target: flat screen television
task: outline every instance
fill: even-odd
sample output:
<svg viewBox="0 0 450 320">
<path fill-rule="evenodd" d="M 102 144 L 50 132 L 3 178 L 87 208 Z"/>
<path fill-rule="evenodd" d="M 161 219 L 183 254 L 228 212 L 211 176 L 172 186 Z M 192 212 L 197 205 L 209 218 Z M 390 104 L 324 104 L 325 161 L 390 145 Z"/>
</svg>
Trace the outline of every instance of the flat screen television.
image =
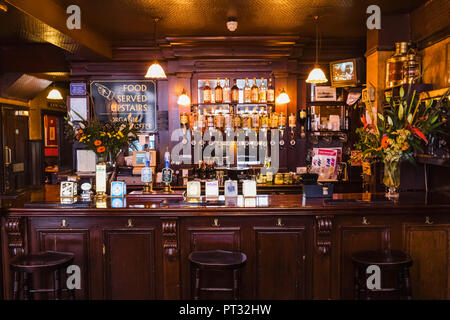
<svg viewBox="0 0 450 320">
<path fill-rule="evenodd" d="M 363 72 L 362 59 L 360 58 L 353 58 L 349 59 L 341 60 L 330 62 L 330 70 L 331 84 L 333 87 L 337 87 L 358 86 L 362 81 L 362 70 Z"/>
</svg>

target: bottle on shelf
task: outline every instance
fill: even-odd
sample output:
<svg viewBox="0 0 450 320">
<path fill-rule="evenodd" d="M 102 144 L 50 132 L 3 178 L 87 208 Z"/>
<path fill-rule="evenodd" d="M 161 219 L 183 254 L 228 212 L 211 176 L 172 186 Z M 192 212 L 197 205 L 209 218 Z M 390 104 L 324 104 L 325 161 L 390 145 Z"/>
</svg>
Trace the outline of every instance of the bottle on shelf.
<svg viewBox="0 0 450 320">
<path fill-rule="evenodd" d="M 271 113 L 270 118 L 270 125 L 271 129 L 277 129 L 278 127 L 278 114 L 276 112 L 272 112 L 274 113 Z"/>
<path fill-rule="evenodd" d="M 203 89 L 203 103 L 211 103 L 212 96 L 211 87 L 209 85 L 209 81 L 206 81 L 205 87 Z"/>
<path fill-rule="evenodd" d="M 251 102 L 254 103 L 258 103 L 259 101 L 259 87 L 258 89 L 256 78 L 253 78 L 253 84 L 251 88 Z"/>
<path fill-rule="evenodd" d="M 223 110 L 224 109 L 220 108 L 218 113 L 214 116 L 214 120 L 215 128 L 220 131 L 222 131 L 224 126 L 224 116 L 222 112 Z"/>
<path fill-rule="evenodd" d="M 193 111 L 190 113 L 189 118 L 189 127 L 191 131 L 193 131 L 197 130 L 198 126 L 198 109 L 196 106 Z"/>
<path fill-rule="evenodd" d="M 183 112 L 180 116 L 180 123 L 181 129 L 183 130 L 184 134 L 187 130 L 189 122 L 189 118 L 187 113 L 185 112 Z"/>
<path fill-rule="evenodd" d="M 261 108 L 261 126 L 260 124 L 261 129 L 266 130 L 268 130 L 267 129 L 269 125 L 269 118 L 267 113 L 265 109 L 264 111 L 264 108 Z"/>
<path fill-rule="evenodd" d="M 229 131 L 233 129 L 233 108 L 231 105 L 229 108 L 229 111 L 224 114 L 224 123 L 225 131 Z"/>
<path fill-rule="evenodd" d="M 244 94 L 244 103 L 251 103 L 251 89 L 249 85 L 248 78 L 245 79 Z"/>
<path fill-rule="evenodd" d="M 244 114 L 243 112 L 241 119 L 242 117 L 242 127 L 244 130 L 248 130 L 251 126 L 251 119 L 248 111 L 248 107 L 245 107 L 245 109 Z"/>
<path fill-rule="evenodd" d="M 267 90 L 267 102 L 269 103 L 273 103 L 275 100 L 275 91 L 274 87 L 272 83 L 272 78 L 270 78 Z"/>
<path fill-rule="evenodd" d="M 219 103 L 217 104 L 223 103 L 223 89 L 220 82 L 220 80 L 218 77 L 217 82 L 215 89 L 215 103 Z"/>
<path fill-rule="evenodd" d="M 264 103 L 268 102 L 267 101 L 267 89 L 264 83 L 264 78 L 261 78 L 261 84 L 259 90 L 259 102 Z"/>
<path fill-rule="evenodd" d="M 260 115 L 257 111 L 257 110 L 256 106 L 253 110 L 253 112 L 251 118 L 252 129 L 258 131 L 260 127 Z"/>
<path fill-rule="evenodd" d="M 202 112 L 202 110 L 198 110 L 198 127 L 202 133 L 203 134 L 205 130 L 206 126 L 206 117 L 205 113 Z"/>
<path fill-rule="evenodd" d="M 223 102 L 226 103 L 231 103 L 231 89 L 230 87 L 228 78 L 225 78 L 225 84 L 223 88 Z"/>
<path fill-rule="evenodd" d="M 239 87 L 237 86 L 237 82 L 235 78 L 233 82 L 233 87 L 231 89 L 231 103 L 235 104 L 239 103 Z"/>
<path fill-rule="evenodd" d="M 234 130 L 239 130 L 241 128 L 242 124 L 241 117 L 239 113 L 237 112 L 235 112 L 233 118 L 233 122 Z"/>
<path fill-rule="evenodd" d="M 212 107 L 210 113 L 206 115 L 207 121 L 206 119 L 208 129 L 210 129 L 214 128 L 214 121 L 215 109 L 216 108 Z"/>
</svg>

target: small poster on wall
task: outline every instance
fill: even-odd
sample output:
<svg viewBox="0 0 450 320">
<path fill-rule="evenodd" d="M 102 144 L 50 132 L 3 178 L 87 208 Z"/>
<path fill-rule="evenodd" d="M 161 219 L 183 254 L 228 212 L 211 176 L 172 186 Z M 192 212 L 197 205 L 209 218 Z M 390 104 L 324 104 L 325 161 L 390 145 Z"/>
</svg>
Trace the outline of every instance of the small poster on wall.
<svg viewBox="0 0 450 320">
<path fill-rule="evenodd" d="M 315 86 L 315 101 L 336 101 L 336 89 L 335 87 L 327 86 Z"/>
</svg>

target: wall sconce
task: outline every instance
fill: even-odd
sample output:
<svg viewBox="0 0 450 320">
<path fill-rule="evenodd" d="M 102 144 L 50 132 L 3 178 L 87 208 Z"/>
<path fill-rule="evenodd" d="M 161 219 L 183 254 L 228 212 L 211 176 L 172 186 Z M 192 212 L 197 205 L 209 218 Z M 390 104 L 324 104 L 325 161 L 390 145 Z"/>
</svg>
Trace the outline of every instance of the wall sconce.
<svg viewBox="0 0 450 320">
<path fill-rule="evenodd" d="M 279 95 L 276 99 L 276 103 L 279 104 L 286 104 L 290 102 L 290 99 L 287 93 L 286 94 L 284 87 Z"/>
<path fill-rule="evenodd" d="M 190 106 L 191 102 L 189 96 L 187 94 L 185 89 L 183 89 L 182 93 L 178 98 L 177 104 L 181 106 Z"/>
</svg>

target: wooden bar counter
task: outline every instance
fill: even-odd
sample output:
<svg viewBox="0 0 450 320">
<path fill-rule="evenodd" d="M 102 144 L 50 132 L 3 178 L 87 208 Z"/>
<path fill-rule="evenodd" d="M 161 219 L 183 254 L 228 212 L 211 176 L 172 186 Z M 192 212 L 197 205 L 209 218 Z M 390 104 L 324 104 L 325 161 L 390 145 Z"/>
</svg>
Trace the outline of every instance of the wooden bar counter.
<svg viewBox="0 0 450 320">
<path fill-rule="evenodd" d="M 75 264 L 81 268 L 81 289 L 77 291 L 77 299 L 192 299 L 193 277 L 188 259 L 190 251 L 218 249 L 243 251 L 248 258 L 241 277 L 241 299 L 352 299 L 354 286 L 351 254 L 356 251 L 385 248 L 399 249 L 409 253 L 414 261 L 411 274 L 414 299 L 450 299 L 450 194 L 403 193 L 397 203 L 384 200 L 381 194 L 335 194 L 333 200 L 303 199 L 301 195 L 265 195 L 250 199 L 238 198 L 231 202 L 209 205 L 189 204 L 183 201 L 155 202 L 127 199 L 125 208 L 112 208 L 110 198 L 98 208 L 95 202 L 87 204 L 63 205 L 59 203 L 58 187 L 48 186 L 25 194 L 16 200 L 3 202 L 2 227 L 2 252 L 4 292 L 5 298 L 11 298 L 12 284 L 7 261 L 14 255 L 45 250 L 69 251 L 75 253 Z M 227 281 L 226 275 L 209 275 L 208 282 Z"/>
</svg>

